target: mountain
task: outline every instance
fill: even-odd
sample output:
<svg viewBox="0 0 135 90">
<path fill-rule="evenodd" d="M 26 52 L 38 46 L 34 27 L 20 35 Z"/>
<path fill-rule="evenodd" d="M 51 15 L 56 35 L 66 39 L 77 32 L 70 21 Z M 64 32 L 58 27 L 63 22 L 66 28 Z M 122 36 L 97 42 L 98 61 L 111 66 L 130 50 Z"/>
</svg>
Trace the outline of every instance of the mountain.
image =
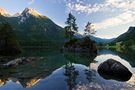
<svg viewBox="0 0 135 90">
<path fill-rule="evenodd" d="M 12 26 L 15 33 L 18 39 L 20 44 L 23 46 L 39 46 L 37 47 L 41 46 L 45 46 L 52 47 L 62 45 L 62 44 L 64 41 L 64 32 L 63 28 L 62 28 L 53 22 L 52 20 L 45 16 L 41 14 L 35 10 L 31 8 L 25 8 L 25 9 L 20 15 L 16 16 L 9 17 L 5 16 L 0 16 L 0 23 L 4 22 L 8 22 Z"/>
<path fill-rule="evenodd" d="M 15 17 L 17 17 L 21 15 L 20 13 L 16 13 L 12 16 Z"/>
<path fill-rule="evenodd" d="M 26 16 L 29 17 L 29 15 L 38 16 L 43 16 L 41 14 L 34 9 L 32 8 L 24 8 L 26 9 L 22 12 L 22 16 Z"/>
<path fill-rule="evenodd" d="M 110 44 L 110 45 L 114 45 L 118 48 L 127 49 L 128 48 L 134 50 L 135 50 L 135 36 L 134 38 L 135 34 L 135 27 L 130 27 L 127 32 L 124 33 L 118 37 L 111 43 Z"/>
<path fill-rule="evenodd" d="M 21 23 L 22 21 L 22 23 L 27 19 L 33 16 L 33 17 L 37 18 L 44 17 L 42 15 L 32 8 L 25 8 L 25 9 L 21 14 L 19 18 L 21 19 L 20 22 Z"/>
<path fill-rule="evenodd" d="M 112 42 L 115 38 L 109 39 L 100 38 L 95 36 L 90 36 L 90 39 L 94 41 L 98 44 L 104 44 Z M 78 33 L 75 33 L 75 37 L 78 38 L 82 38 L 86 36 L 87 35 L 82 35 Z"/>
<path fill-rule="evenodd" d="M 89 37 L 98 44 L 104 44 L 111 43 L 115 38 L 110 39 L 106 39 L 93 36 Z"/>
<path fill-rule="evenodd" d="M 135 34 L 135 27 L 129 27 L 128 31 L 118 37 L 113 41 L 116 42 L 123 41 L 127 41 L 131 40 L 135 41 L 135 36 L 134 38 Z"/>
<path fill-rule="evenodd" d="M 0 16 L 11 16 L 9 14 L 5 9 L 1 8 L 0 9 Z"/>
</svg>

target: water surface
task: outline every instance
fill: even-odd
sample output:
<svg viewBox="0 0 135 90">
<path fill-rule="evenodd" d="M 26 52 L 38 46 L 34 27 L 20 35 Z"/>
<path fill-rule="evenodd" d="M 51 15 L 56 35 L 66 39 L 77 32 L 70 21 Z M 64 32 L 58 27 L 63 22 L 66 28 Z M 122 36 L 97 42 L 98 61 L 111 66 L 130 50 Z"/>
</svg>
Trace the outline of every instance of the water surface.
<svg viewBox="0 0 135 90">
<path fill-rule="evenodd" d="M 128 52 L 122 52 L 122 53 L 114 51 L 103 49 L 98 51 L 98 55 L 94 57 L 95 56 L 92 57 L 88 55 L 69 53 L 61 53 L 58 51 L 34 50 L 28 50 L 27 53 L 23 53 L 22 55 L 15 57 L 17 58 L 22 57 L 26 57 L 26 58 L 31 56 L 38 57 L 43 57 L 43 59 L 41 60 L 37 60 L 14 67 L 6 69 L 0 69 L 0 90 L 134 90 L 135 88 L 135 67 L 134 69 L 135 63 L 135 59 L 134 52 L 126 53 Z M 97 66 L 98 68 L 99 64 L 111 58 L 114 59 L 120 62 L 128 68 L 133 74 L 129 81 L 123 82 L 116 80 L 107 80 L 100 76 L 97 71 Z"/>
</svg>

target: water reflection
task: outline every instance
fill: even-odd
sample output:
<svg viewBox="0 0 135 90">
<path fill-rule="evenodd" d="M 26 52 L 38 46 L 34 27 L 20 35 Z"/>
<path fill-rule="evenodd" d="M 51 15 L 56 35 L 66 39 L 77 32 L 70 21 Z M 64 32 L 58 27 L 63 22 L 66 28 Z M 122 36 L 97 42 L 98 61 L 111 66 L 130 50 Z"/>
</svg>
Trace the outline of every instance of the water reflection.
<svg viewBox="0 0 135 90">
<path fill-rule="evenodd" d="M 64 53 L 64 58 L 67 62 L 68 64 L 69 62 L 74 63 L 82 64 L 88 66 L 89 66 L 90 63 L 94 61 L 94 59 L 96 56 L 95 55 L 91 56 L 89 54 L 85 54 L 73 53 Z"/>
<path fill-rule="evenodd" d="M 119 89 L 133 90 L 135 87 L 135 77 L 134 70 L 135 61 L 133 61 L 134 57 L 134 56 L 117 52 L 108 50 L 100 50 L 98 56 L 94 57 L 95 56 L 91 57 L 89 55 L 85 55 L 70 53 L 64 53 L 52 52 L 48 54 L 48 51 L 47 54 L 43 52 L 41 56 L 45 58 L 42 60 L 36 60 L 28 64 L 22 65 L 17 66 L 17 67 L 5 69 L 0 69 L 0 86 L 1 84 L 0 90 L 121 90 Z M 129 81 L 125 82 L 120 82 L 116 80 L 107 80 L 103 78 L 98 74 L 97 69 L 100 63 L 110 58 L 115 59 L 117 60 L 127 67 L 133 74 L 132 78 Z M 124 57 L 129 57 L 131 58 L 126 58 Z"/>
<path fill-rule="evenodd" d="M 75 87 L 76 83 L 77 76 L 79 75 L 79 71 L 77 71 L 72 63 L 67 64 L 65 66 L 65 70 L 64 75 L 68 78 L 66 79 L 67 85 L 69 90 L 71 90 Z"/>
</svg>

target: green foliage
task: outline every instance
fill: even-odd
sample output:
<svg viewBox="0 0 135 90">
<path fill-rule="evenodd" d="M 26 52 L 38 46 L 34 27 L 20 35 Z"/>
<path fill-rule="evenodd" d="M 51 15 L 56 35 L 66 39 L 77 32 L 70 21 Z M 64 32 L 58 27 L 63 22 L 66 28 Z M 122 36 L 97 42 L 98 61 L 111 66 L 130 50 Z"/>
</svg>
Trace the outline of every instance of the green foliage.
<svg viewBox="0 0 135 90">
<path fill-rule="evenodd" d="M 5 55 L 6 54 L 10 54 L 8 55 L 12 54 L 15 54 L 21 52 L 21 50 L 19 44 L 15 35 L 13 31 L 13 29 L 9 23 L 2 23 L 4 24 L 0 24 L 0 53 Z"/>
<path fill-rule="evenodd" d="M 70 12 L 66 22 L 67 25 L 73 28 L 74 31 L 79 31 L 77 30 L 78 28 L 76 23 L 76 19 Z"/>
<path fill-rule="evenodd" d="M 20 22 L 21 18 L 22 17 L 0 17 L 0 22 L 4 19 L 6 21 L 13 27 L 14 27 L 13 30 L 16 35 L 17 38 L 19 42 L 22 47 L 40 47 L 41 49 L 41 47 L 45 48 L 43 47 L 53 48 L 60 47 L 58 48 L 62 47 L 63 44 L 65 39 L 64 36 L 64 32 L 63 28 L 62 28 L 54 23 L 53 21 L 48 18 L 44 16 L 42 16 L 36 17 L 31 15 L 30 17 L 29 15 L 29 19 L 28 17 L 24 22 Z"/>
<path fill-rule="evenodd" d="M 116 47 L 120 47 L 124 44 L 121 42 L 117 42 L 116 45 Z"/>
<path fill-rule="evenodd" d="M 81 43 L 81 47 L 85 48 L 89 48 L 92 47 L 93 43 L 89 38 L 90 37 L 85 37 L 83 42 Z"/>
<path fill-rule="evenodd" d="M 119 46 L 122 46 L 126 48 L 130 47 L 134 45 L 135 45 L 135 36 L 134 38 L 135 32 L 135 27 L 130 27 L 128 31 L 125 33 L 121 35 L 117 38 L 116 39 L 113 43 L 121 42 L 121 45 Z"/>
<path fill-rule="evenodd" d="M 65 38 L 70 39 L 70 40 L 73 39 L 74 34 L 75 32 L 74 31 L 70 31 L 70 26 L 66 26 L 64 29 L 65 33 Z"/>
<path fill-rule="evenodd" d="M 77 42 L 79 40 L 76 39 L 72 39 L 67 42 L 65 42 L 64 47 L 66 47 L 74 45 L 76 41 Z"/>
<path fill-rule="evenodd" d="M 78 31 L 78 28 L 76 23 L 76 19 L 70 12 L 68 16 L 68 17 L 66 22 L 64 22 L 68 25 L 64 28 L 65 30 L 65 36 L 68 38 L 72 39 L 72 38 L 74 34 L 74 33 Z"/>
<path fill-rule="evenodd" d="M 114 49 L 118 51 L 122 52 L 126 50 L 130 50 L 133 49 L 131 50 L 135 49 L 135 36 L 134 38 L 135 32 L 135 27 L 130 27 L 128 31 L 125 33 L 121 35 L 112 42 L 113 43 L 108 44 L 108 48 L 110 49 Z"/>
<path fill-rule="evenodd" d="M 86 38 L 76 39 L 72 39 L 67 42 L 66 42 L 64 46 L 65 50 L 68 50 L 72 52 L 72 51 L 75 52 L 85 52 L 93 54 L 96 54 L 97 53 L 97 49 L 96 46 L 93 41 L 88 38 L 90 37 L 84 37 Z"/>
<path fill-rule="evenodd" d="M 93 23 L 89 23 L 89 21 L 85 27 L 84 31 L 85 33 L 84 34 L 88 35 L 92 35 L 96 33 L 96 32 L 92 24 Z"/>
<path fill-rule="evenodd" d="M 86 37 L 82 39 L 72 39 L 67 42 L 66 42 L 64 46 L 66 47 L 70 46 L 68 47 L 72 47 L 77 48 L 75 47 L 82 48 L 91 48 L 91 50 L 94 45 L 94 42 L 89 39 L 89 37 Z"/>
<path fill-rule="evenodd" d="M 130 40 L 122 42 L 124 43 L 125 47 L 132 46 L 134 46 L 135 44 L 135 40 L 128 39 Z"/>
</svg>

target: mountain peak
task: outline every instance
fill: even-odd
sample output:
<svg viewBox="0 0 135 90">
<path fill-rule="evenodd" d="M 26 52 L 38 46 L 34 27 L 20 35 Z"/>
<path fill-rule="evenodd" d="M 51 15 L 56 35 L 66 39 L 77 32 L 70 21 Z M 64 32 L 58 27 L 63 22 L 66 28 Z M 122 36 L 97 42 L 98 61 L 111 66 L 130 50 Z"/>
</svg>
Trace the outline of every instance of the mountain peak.
<svg viewBox="0 0 135 90">
<path fill-rule="evenodd" d="M 34 9 L 32 8 L 25 8 L 25 10 L 21 13 L 20 18 L 21 18 L 19 23 L 22 23 L 30 17 L 32 16 L 37 17 L 43 16 L 41 14 Z"/>
<path fill-rule="evenodd" d="M 30 8 L 25 8 L 24 12 L 30 12 L 34 11 L 34 9 L 29 7 Z"/>
<path fill-rule="evenodd" d="M 32 8 L 25 8 L 25 9 L 22 13 L 23 16 L 33 15 L 34 16 L 40 16 L 41 14 L 34 9 Z"/>
<path fill-rule="evenodd" d="M 135 28 L 135 27 L 131 26 L 131 28 L 130 26 L 127 32 L 129 33 L 134 32 Z"/>
<path fill-rule="evenodd" d="M 20 13 L 16 13 L 12 16 L 16 17 L 20 16 Z"/>
<path fill-rule="evenodd" d="M 2 15 L 3 16 L 7 16 L 8 14 L 8 13 L 4 8 L 0 8 L 0 17 Z"/>
</svg>

